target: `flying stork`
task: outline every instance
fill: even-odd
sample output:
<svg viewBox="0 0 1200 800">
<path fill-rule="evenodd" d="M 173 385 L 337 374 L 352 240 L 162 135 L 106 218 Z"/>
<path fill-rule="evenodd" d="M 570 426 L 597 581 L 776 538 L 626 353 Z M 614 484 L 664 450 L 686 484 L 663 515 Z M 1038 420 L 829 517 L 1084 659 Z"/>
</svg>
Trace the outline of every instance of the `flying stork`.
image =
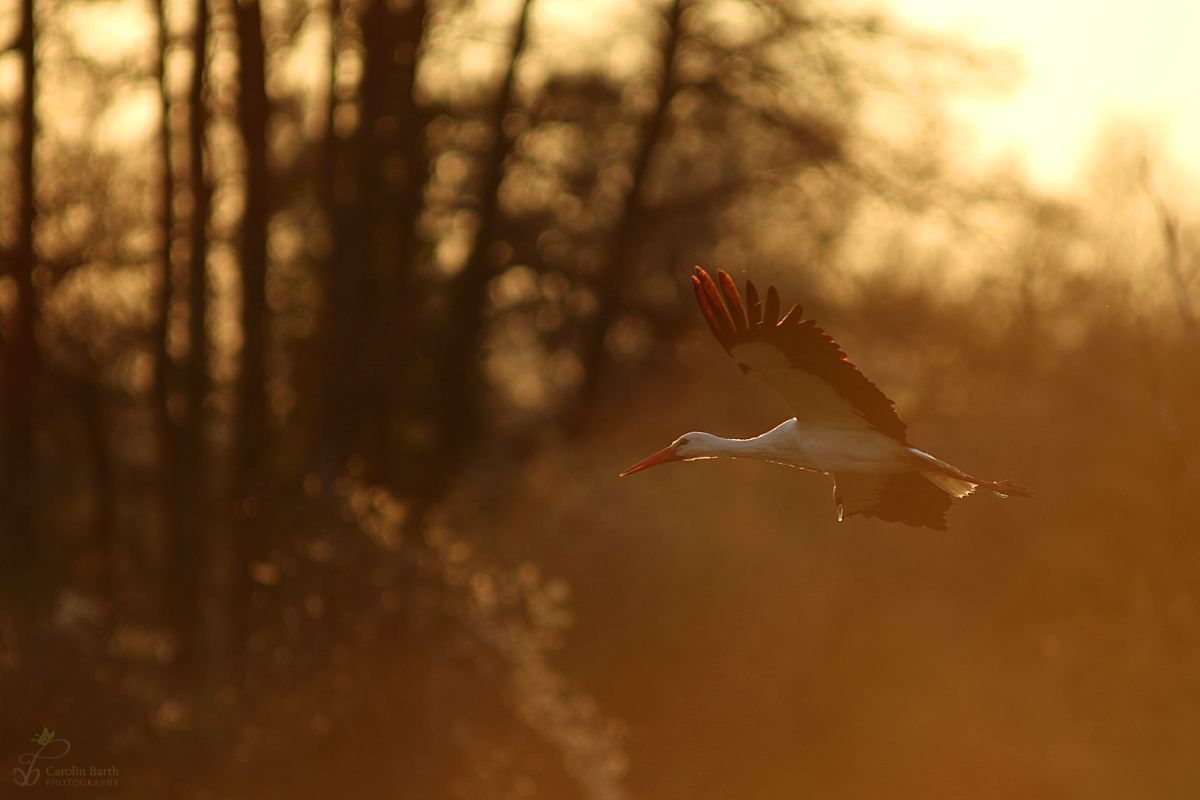
<svg viewBox="0 0 1200 800">
<path fill-rule="evenodd" d="M 1035 497 L 1034 492 L 1009 481 L 987 481 L 970 475 L 908 444 L 907 428 L 884 393 L 850 362 L 836 342 L 811 320 L 806 320 L 798 303 L 780 320 L 780 297 L 774 285 L 769 287 L 764 308 L 753 282 L 745 282 L 748 305 L 744 306 L 734 282 L 724 270 L 717 271 L 723 301 L 711 276 L 698 266 L 692 279 L 700 309 L 716 339 L 744 373 L 756 375 L 781 394 L 796 415 L 766 433 L 750 439 L 725 439 L 705 432 L 691 432 L 622 473 L 623 477 L 666 462 L 718 458 L 752 458 L 832 475 L 838 519 L 858 515 L 944 531 L 952 497 L 963 498 L 981 485 L 1001 496 Z"/>
</svg>

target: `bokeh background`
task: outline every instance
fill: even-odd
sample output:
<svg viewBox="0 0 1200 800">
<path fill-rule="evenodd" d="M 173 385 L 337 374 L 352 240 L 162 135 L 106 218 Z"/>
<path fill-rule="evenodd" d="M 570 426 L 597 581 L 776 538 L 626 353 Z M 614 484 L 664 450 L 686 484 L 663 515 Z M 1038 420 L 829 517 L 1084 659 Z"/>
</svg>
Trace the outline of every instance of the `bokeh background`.
<svg viewBox="0 0 1200 800">
<path fill-rule="evenodd" d="M 0 20 L 0 759 L 14 769 L 43 725 L 71 743 L 72 764 L 119 767 L 119 789 L 69 789 L 99 797 L 619 798 L 1194 798 L 1200 790 L 1200 279 L 1200 214 L 1186 166 L 1154 124 L 1114 119 L 1079 151 L 1071 191 L 1049 189 L 1012 157 L 986 158 L 955 109 L 1019 86 L 1023 69 L 1015 52 L 912 26 L 891 12 L 816 0 L 160 0 L 5 0 Z M 753 436 L 788 416 L 781 399 L 737 371 L 704 330 L 686 281 L 694 264 L 779 286 L 786 302 L 800 300 L 897 404 L 915 444 L 974 473 L 1036 487 L 1035 502 L 980 495 L 955 504 L 947 533 L 835 516 L 828 480 L 764 463 L 699 461 L 618 479 L 617 473 L 689 430 Z"/>
</svg>

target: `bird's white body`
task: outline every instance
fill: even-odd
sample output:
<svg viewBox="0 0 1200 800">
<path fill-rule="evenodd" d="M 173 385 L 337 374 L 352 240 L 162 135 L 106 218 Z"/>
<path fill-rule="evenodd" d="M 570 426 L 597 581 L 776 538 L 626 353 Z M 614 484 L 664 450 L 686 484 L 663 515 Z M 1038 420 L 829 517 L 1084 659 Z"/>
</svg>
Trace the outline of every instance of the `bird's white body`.
<svg viewBox="0 0 1200 800">
<path fill-rule="evenodd" d="M 692 432 L 681 437 L 672 445 L 681 460 L 693 460 L 709 458 L 746 458 L 769 461 L 821 473 L 857 472 L 882 475 L 911 469 L 913 451 L 891 438 L 872 430 L 849 430 L 821 427 L 802 427 L 795 417 L 758 436 L 748 439 L 727 439 L 703 432 Z"/>
</svg>

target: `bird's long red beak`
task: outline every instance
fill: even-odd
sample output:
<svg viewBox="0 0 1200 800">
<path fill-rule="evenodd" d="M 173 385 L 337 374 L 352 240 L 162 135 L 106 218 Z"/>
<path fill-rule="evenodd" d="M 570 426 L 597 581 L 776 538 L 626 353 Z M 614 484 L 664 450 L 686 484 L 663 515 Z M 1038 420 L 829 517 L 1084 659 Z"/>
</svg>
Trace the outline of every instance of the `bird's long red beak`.
<svg viewBox="0 0 1200 800">
<path fill-rule="evenodd" d="M 676 454 L 672 446 L 666 448 L 652 455 L 620 474 L 621 478 L 651 467 L 670 462 L 684 460 Z"/>
</svg>

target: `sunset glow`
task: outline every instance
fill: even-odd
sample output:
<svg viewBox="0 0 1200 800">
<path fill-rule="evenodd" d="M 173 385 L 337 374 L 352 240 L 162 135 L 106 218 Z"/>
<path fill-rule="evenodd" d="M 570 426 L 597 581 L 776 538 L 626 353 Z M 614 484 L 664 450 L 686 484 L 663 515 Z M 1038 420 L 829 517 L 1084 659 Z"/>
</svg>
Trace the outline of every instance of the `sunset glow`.
<svg viewBox="0 0 1200 800">
<path fill-rule="evenodd" d="M 1153 136 L 1161 136 L 1168 160 L 1177 161 L 1191 172 L 1200 174 L 1200 61 L 1194 42 L 1200 28 L 1200 4 L 1183 0 L 1157 0 L 1133 5 L 1115 0 L 1096 2 L 1025 0 L 894 0 L 887 6 L 910 24 L 964 37 L 980 45 L 1018 51 L 1028 73 L 1016 92 L 1000 98 L 961 98 L 953 108 L 977 128 L 981 148 L 989 154 L 1026 159 L 1031 177 L 1046 188 L 1062 190 L 1076 185 L 1079 169 L 1100 127 L 1111 120 L 1134 121 L 1147 126 Z"/>
</svg>

